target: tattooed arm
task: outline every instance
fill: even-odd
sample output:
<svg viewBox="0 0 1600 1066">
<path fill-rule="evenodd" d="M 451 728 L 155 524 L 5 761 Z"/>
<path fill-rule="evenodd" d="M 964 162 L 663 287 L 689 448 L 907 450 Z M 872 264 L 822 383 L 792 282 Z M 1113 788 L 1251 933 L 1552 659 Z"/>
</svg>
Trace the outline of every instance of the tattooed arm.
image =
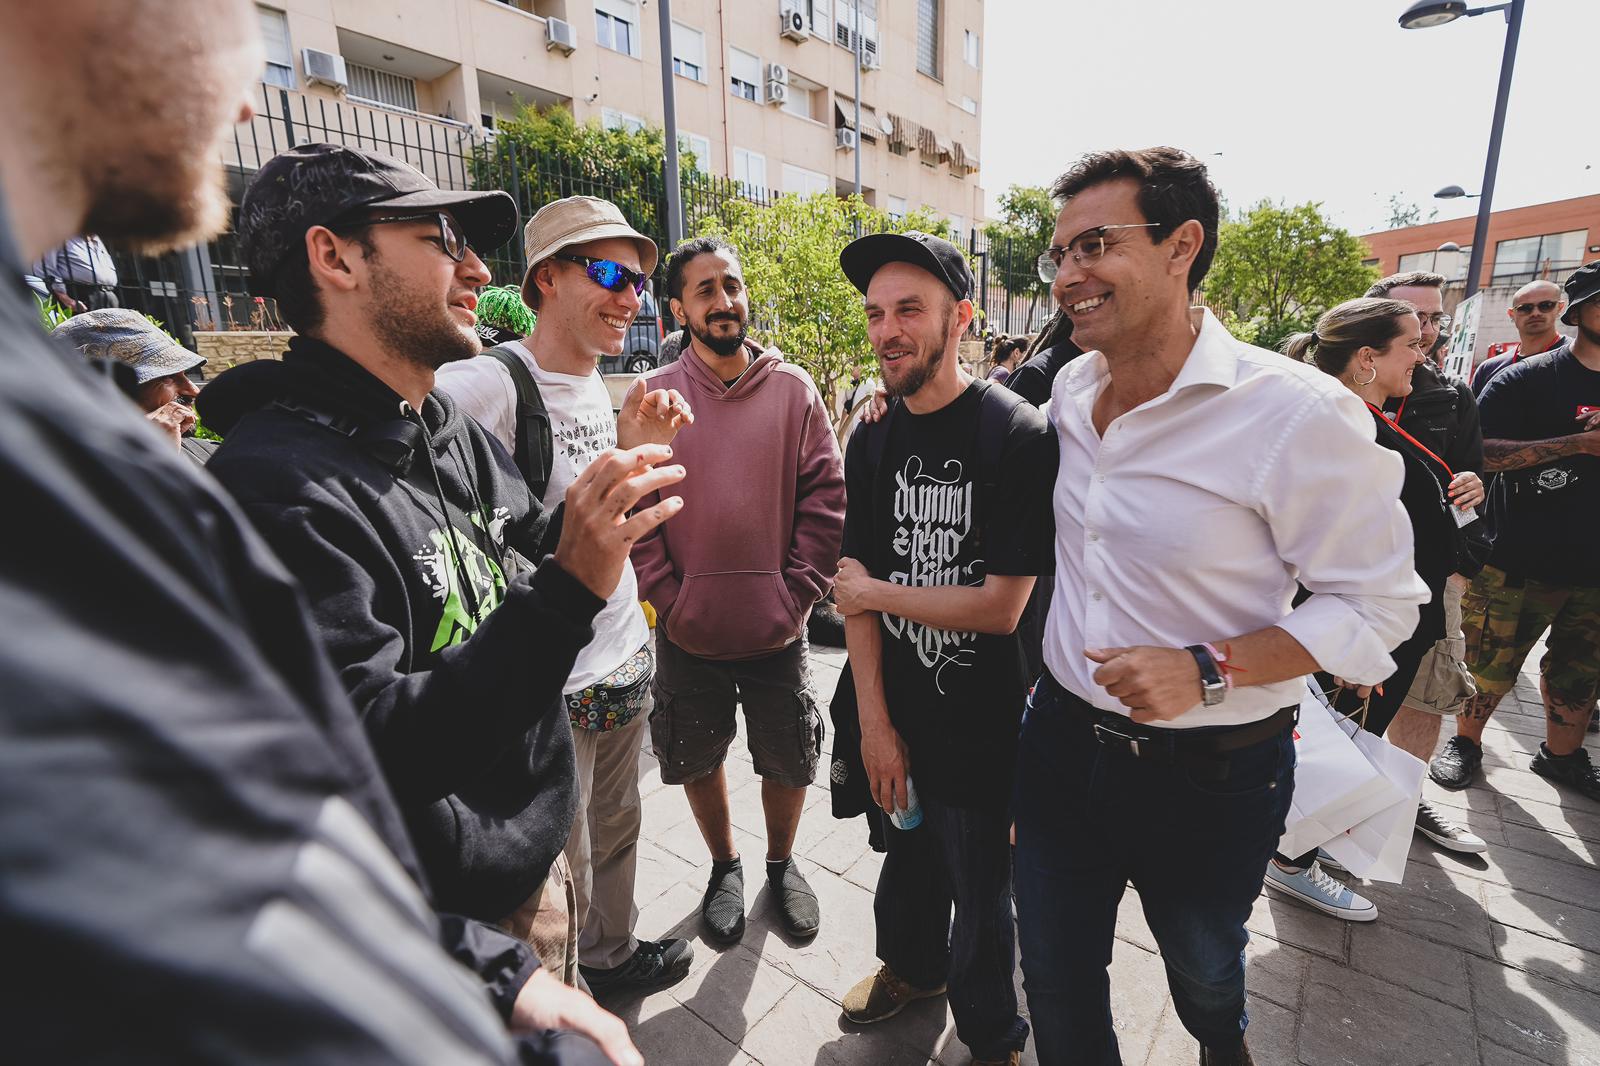
<svg viewBox="0 0 1600 1066">
<path fill-rule="evenodd" d="M 1489 471 L 1505 471 L 1537 466 L 1557 459 L 1580 454 L 1600 455 L 1600 429 L 1538 441 L 1523 441 L 1503 439 L 1485 439 L 1484 444 L 1485 467 Z"/>
</svg>

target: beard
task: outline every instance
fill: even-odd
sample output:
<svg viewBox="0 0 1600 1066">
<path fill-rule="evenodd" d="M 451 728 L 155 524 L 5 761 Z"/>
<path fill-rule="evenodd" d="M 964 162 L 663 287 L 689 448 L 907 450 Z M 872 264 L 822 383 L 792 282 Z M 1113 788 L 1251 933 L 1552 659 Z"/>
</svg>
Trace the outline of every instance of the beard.
<svg viewBox="0 0 1600 1066">
<path fill-rule="evenodd" d="M 124 243 L 142 254 L 155 255 L 214 237 L 227 227 L 229 204 L 225 189 L 223 169 L 215 151 L 185 145 L 170 153 L 147 150 L 123 155 L 114 167 L 98 167 L 88 175 L 89 206 L 82 231 Z"/>
<path fill-rule="evenodd" d="M 720 317 L 716 320 L 708 319 L 698 325 L 690 322 L 690 332 L 697 341 L 711 351 L 722 357 L 731 356 L 743 346 L 747 338 L 748 330 L 748 321 L 737 321 L 738 329 L 734 334 L 722 336 L 713 333 L 711 328 L 714 321 L 728 321 L 733 320 L 725 317 Z"/>
<path fill-rule="evenodd" d="M 434 370 L 448 363 L 476 356 L 483 348 L 475 329 L 461 325 L 452 319 L 442 294 L 429 294 L 397 272 L 388 268 L 374 250 L 368 253 L 374 294 L 370 322 L 374 335 L 388 352 L 411 363 Z"/>
<path fill-rule="evenodd" d="M 948 337 L 954 312 L 948 308 L 942 314 L 938 340 L 924 349 L 920 343 L 918 356 L 913 357 L 916 361 L 903 372 L 903 376 L 898 383 L 890 383 L 887 374 L 883 375 L 884 386 L 891 396 L 904 398 L 915 394 L 937 373 L 947 356 L 946 345 L 943 340 Z"/>
</svg>

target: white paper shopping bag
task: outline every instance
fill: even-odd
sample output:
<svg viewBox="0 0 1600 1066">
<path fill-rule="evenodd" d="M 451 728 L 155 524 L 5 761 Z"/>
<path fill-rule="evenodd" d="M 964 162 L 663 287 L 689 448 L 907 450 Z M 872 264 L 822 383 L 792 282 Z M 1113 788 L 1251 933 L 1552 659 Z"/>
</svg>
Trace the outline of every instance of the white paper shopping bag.
<svg viewBox="0 0 1600 1066">
<path fill-rule="evenodd" d="M 1363 731 L 1354 738 L 1355 742 L 1399 798 L 1381 811 L 1321 845 L 1356 877 L 1399 884 L 1403 881 L 1426 766 L 1422 761 L 1390 744 L 1382 738 Z"/>
<path fill-rule="evenodd" d="M 1305 854 L 1397 802 L 1401 796 L 1351 737 L 1360 728 L 1337 715 L 1309 680 L 1295 733 L 1296 756 L 1295 785 L 1290 812 L 1277 850 L 1286 855 Z"/>
</svg>

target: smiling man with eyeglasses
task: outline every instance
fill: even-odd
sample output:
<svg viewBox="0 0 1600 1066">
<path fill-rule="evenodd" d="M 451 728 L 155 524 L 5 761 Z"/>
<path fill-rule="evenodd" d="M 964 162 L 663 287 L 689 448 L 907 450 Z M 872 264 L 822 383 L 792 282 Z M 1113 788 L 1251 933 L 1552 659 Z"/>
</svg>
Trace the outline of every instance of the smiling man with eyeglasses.
<svg viewBox="0 0 1600 1066">
<path fill-rule="evenodd" d="M 1506 312 L 1518 333 L 1518 341 L 1491 346 L 1488 356 L 1472 375 L 1472 387 L 1475 394 L 1481 396 L 1489 381 L 1502 370 L 1529 356 L 1553 351 L 1569 342 L 1568 338 L 1557 331 L 1557 324 L 1566 306 L 1566 298 L 1560 286 L 1550 280 L 1536 280 L 1518 288 Z"/>
<path fill-rule="evenodd" d="M 1411 633 L 1428 590 L 1414 572 L 1398 457 L 1376 445 L 1373 419 L 1355 395 L 1318 371 L 1233 339 L 1211 312 L 1189 306 L 1215 252 L 1220 204 L 1202 163 L 1175 148 L 1088 155 L 1059 179 L 1051 190 L 1060 208 L 1048 263 L 1056 268 L 1051 293 L 1086 353 L 1057 374 L 1046 411 L 1061 446 L 1053 497 L 1056 577 L 1044 643 L 1045 665 L 1022 724 L 1015 791 L 1015 884 L 1022 969 L 1041 1065 L 1112 1066 L 1120 1062 L 1107 977 L 1118 909 L 1130 880 L 1164 959 L 1177 1014 L 1209 1066 L 1245 1065 L 1245 926 L 1288 812 L 1294 779 L 1293 723 L 1308 674 L 1320 668 L 1358 684 L 1376 685 L 1395 669 L 1388 652 Z M 1296 580 L 1312 594 L 1295 606 Z"/>
<path fill-rule="evenodd" d="M 517 209 L 506 193 L 440 190 L 420 172 L 393 158 L 331 144 L 303 145 L 271 159 L 253 179 L 241 202 L 239 230 L 254 292 L 273 296 L 295 333 L 277 373 L 250 381 L 251 397 L 209 467 L 305 586 L 311 614 L 363 722 L 420 853 L 437 906 L 499 926 L 535 947 L 548 973 L 575 984 L 577 962 L 568 954 L 569 898 L 562 856 L 579 802 L 571 729 L 561 696 L 623 574 L 632 541 L 682 506 L 674 497 L 629 515 L 643 493 L 682 478 L 666 447 L 602 448 L 564 491 L 559 520 L 533 496 L 508 451 L 435 384 L 438 368 L 479 354 L 474 293 L 491 279 L 481 257 L 516 233 Z"/>
</svg>

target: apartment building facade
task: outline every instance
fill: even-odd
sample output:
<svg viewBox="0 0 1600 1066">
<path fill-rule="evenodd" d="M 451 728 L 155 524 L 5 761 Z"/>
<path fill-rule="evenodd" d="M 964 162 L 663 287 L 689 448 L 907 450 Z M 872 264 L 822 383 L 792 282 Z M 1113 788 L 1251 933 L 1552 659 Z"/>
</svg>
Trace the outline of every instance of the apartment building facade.
<svg viewBox="0 0 1600 1066">
<path fill-rule="evenodd" d="M 848 192 L 854 188 L 855 152 L 860 151 L 862 192 L 868 202 L 895 215 L 923 205 L 942 215 L 965 238 L 984 215 L 978 153 L 982 103 L 983 0 L 854 0 L 795 0 L 673 0 L 671 46 L 680 145 L 705 172 L 781 193 Z M 610 126 L 663 125 L 659 10 L 646 0 L 269 0 L 258 5 L 268 56 L 265 85 L 360 107 L 420 116 L 454 130 L 484 137 L 523 105 L 568 108 L 579 121 L 595 118 Z M 856 25 L 860 25 L 860 125 L 856 127 Z"/>
</svg>

